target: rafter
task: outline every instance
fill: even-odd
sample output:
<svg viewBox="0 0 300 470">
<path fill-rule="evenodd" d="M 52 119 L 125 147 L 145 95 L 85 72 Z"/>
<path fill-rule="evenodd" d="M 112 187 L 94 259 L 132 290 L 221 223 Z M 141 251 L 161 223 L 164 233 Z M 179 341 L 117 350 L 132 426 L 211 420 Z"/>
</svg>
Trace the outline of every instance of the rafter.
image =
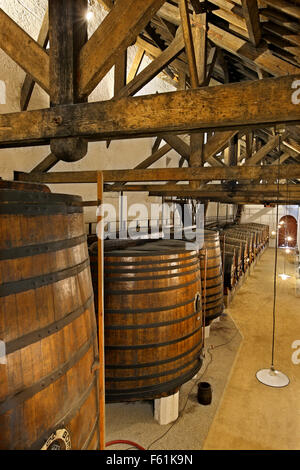
<svg viewBox="0 0 300 470">
<path fill-rule="evenodd" d="M 130 82 L 122 89 L 121 89 L 117 95 L 118 98 L 128 96 L 132 96 L 135 94 L 147 84 L 171 62 L 180 54 L 184 47 L 184 43 L 182 35 L 180 30 L 177 35 L 173 41 L 167 49 L 166 49 L 155 59 L 146 67 Z"/>
<path fill-rule="evenodd" d="M 211 167 L 191 168 L 164 168 L 140 170 L 104 170 L 103 173 L 104 182 L 116 182 L 169 181 L 195 181 L 200 180 L 204 181 L 209 180 L 247 180 L 251 179 L 268 180 L 276 180 L 279 174 L 280 179 L 285 179 L 300 178 L 300 165 L 284 165 L 280 167 L 280 174 L 276 166 L 268 165 L 266 166 L 253 166 L 249 167 L 243 166 L 215 168 Z M 64 172 L 34 173 L 28 174 L 21 172 L 15 172 L 15 180 L 57 184 L 64 183 L 93 183 L 97 181 L 97 171 L 77 171 L 72 172 Z"/>
<path fill-rule="evenodd" d="M 259 164 L 263 158 L 265 158 L 268 154 L 272 150 L 279 145 L 280 139 L 280 137 L 281 136 L 277 135 L 272 138 L 270 138 L 268 142 L 248 159 L 245 161 L 245 165 L 248 166 Z"/>
<path fill-rule="evenodd" d="M 29 75 L 49 94 L 49 57 L 46 51 L 19 26 L 0 8 L 0 48 Z"/>
<path fill-rule="evenodd" d="M 187 0 L 179 0 L 179 7 L 184 40 L 186 55 L 187 55 L 191 84 L 192 88 L 197 88 L 199 84 L 197 69 L 193 40 L 189 15 L 188 10 Z"/>
<path fill-rule="evenodd" d="M 133 43 L 137 36 L 165 1 L 163 0 L 128 0 L 125 2 L 117 2 L 109 13 L 89 40 L 81 50 L 79 62 L 80 64 L 79 89 L 81 96 L 88 96 L 98 84 L 114 64 L 119 53 L 123 51 Z"/>
<path fill-rule="evenodd" d="M 27 74 L 24 80 L 21 90 L 20 103 L 20 107 L 22 111 L 27 109 L 34 89 L 35 82 L 30 75 Z M 47 45 L 49 38 L 49 23 L 48 10 L 47 10 L 44 17 L 38 37 L 37 42 L 41 47 L 45 49 Z"/>
<path fill-rule="evenodd" d="M 257 0 L 242 0 L 242 6 L 244 15 L 246 22 L 250 40 L 251 40 L 252 44 L 256 47 L 258 46 L 261 40 L 261 31 L 259 15 Z"/>
<path fill-rule="evenodd" d="M 38 173 L 43 172 L 47 172 L 57 164 L 59 160 L 54 154 L 51 153 L 43 160 L 31 170 L 31 173 L 37 172 Z"/>
</svg>

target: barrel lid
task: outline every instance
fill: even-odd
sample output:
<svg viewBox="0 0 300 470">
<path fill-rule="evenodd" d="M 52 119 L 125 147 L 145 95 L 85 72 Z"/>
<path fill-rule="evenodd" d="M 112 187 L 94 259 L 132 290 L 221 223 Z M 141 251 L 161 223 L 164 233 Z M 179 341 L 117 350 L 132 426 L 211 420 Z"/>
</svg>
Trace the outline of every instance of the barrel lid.
<svg viewBox="0 0 300 470">
<path fill-rule="evenodd" d="M 158 241 L 152 241 L 139 246 L 133 247 L 128 247 L 123 250 L 113 250 L 105 252 L 105 256 L 137 257 L 152 256 L 158 256 L 174 254 L 189 254 L 193 253 L 196 255 L 198 251 L 189 249 L 185 249 L 185 245 L 184 241 L 182 247 L 163 244 Z"/>
<path fill-rule="evenodd" d="M 0 186 L 0 204 L 13 203 L 34 204 L 40 203 L 49 204 L 55 204 L 60 203 L 69 204 L 82 205 L 82 198 L 78 196 L 56 193 L 46 192 L 35 190 L 21 190 L 2 188 Z"/>
<path fill-rule="evenodd" d="M 2 180 L 0 177 L 0 190 L 5 189 L 15 190 L 20 191 L 33 191 L 46 192 L 50 193 L 51 192 L 48 186 L 47 186 L 43 184 L 24 182 L 14 181 Z"/>
</svg>

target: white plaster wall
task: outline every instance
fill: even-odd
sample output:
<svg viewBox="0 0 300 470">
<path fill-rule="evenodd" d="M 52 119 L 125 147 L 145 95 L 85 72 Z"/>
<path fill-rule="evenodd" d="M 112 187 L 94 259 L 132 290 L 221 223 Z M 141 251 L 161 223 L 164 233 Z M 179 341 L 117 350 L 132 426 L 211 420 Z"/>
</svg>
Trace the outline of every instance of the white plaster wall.
<svg viewBox="0 0 300 470">
<path fill-rule="evenodd" d="M 252 222 L 265 224 L 269 225 L 271 238 L 270 241 L 270 246 L 275 246 L 275 237 L 271 235 L 272 231 L 276 232 L 276 208 L 265 208 L 261 205 L 246 205 L 243 212 L 242 217 L 242 223 L 250 221 Z M 300 246 L 300 223 L 299 219 L 300 215 L 299 206 L 293 206 L 279 206 L 278 215 L 278 221 L 282 217 L 286 215 L 290 215 L 294 216 L 297 221 L 298 219 L 298 246 Z"/>
</svg>

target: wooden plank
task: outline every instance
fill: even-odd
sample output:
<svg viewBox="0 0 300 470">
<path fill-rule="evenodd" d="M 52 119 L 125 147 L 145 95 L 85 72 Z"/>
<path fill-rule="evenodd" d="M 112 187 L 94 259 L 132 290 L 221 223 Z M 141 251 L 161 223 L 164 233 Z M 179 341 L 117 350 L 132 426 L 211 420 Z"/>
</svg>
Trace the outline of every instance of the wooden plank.
<svg viewBox="0 0 300 470">
<path fill-rule="evenodd" d="M 125 2 L 117 2 L 112 9 L 86 44 L 81 49 L 79 61 L 80 65 L 79 86 L 79 94 L 82 96 L 88 96 L 112 67 L 116 61 L 117 56 L 134 42 L 137 36 L 142 30 L 164 2 L 164 0 L 128 0 Z"/>
<path fill-rule="evenodd" d="M 291 199 L 284 197 L 277 199 L 277 197 L 269 196 L 262 197 L 254 196 L 247 196 L 241 197 L 237 196 L 225 197 L 208 197 L 200 196 L 191 192 L 188 196 L 186 193 L 180 194 L 182 193 L 177 194 L 178 197 L 187 197 L 197 199 L 204 201 L 217 202 L 225 204 L 236 204 L 247 205 L 251 204 L 256 205 L 274 204 L 274 207 L 277 202 L 281 205 L 298 205 L 300 201 L 300 197 L 296 197 Z M 149 196 L 158 197 L 163 196 L 158 192 L 153 192 L 149 193 Z"/>
<path fill-rule="evenodd" d="M 175 135 L 164 135 L 163 138 L 174 150 L 186 160 L 189 161 L 190 157 L 190 149 L 189 145 L 184 142 L 181 138 Z"/>
<path fill-rule="evenodd" d="M 197 88 L 199 84 L 196 62 L 194 46 L 193 41 L 190 20 L 188 9 L 187 0 L 179 0 L 179 7 L 183 34 L 185 46 L 185 49 L 188 61 L 189 71 L 191 84 L 192 88 Z"/>
<path fill-rule="evenodd" d="M 104 182 L 112 182 L 167 181 L 216 180 L 247 180 L 251 179 L 270 180 L 276 180 L 278 176 L 278 169 L 276 166 L 269 165 L 265 166 L 254 166 L 248 167 L 244 166 L 215 168 L 211 167 L 191 168 L 170 168 L 138 170 L 103 170 Z M 76 172 L 66 172 L 34 173 L 28 174 L 21 172 L 15 172 L 15 180 L 48 183 L 95 183 L 97 180 L 97 171 L 78 171 Z M 284 165 L 280 167 L 280 179 L 285 179 L 300 178 L 300 164 L 298 165 Z"/>
<path fill-rule="evenodd" d="M 261 31 L 258 6 L 257 0 L 242 0 L 242 6 L 245 19 L 250 39 L 253 45 L 256 47 L 258 46 L 261 40 Z"/>
<path fill-rule="evenodd" d="M 195 53 L 197 79 L 199 87 L 204 86 L 207 78 L 206 68 L 207 56 L 207 15 L 204 8 L 205 2 L 201 0 L 199 3 L 198 8 L 203 11 L 197 14 L 193 13 L 192 26 L 192 35 Z M 204 133 L 191 133 L 190 144 L 191 151 L 190 158 L 190 166 L 203 166 L 204 162 L 204 156 L 203 152 L 204 148 Z M 193 186 L 198 183 L 192 183 Z"/>
<path fill-rule="evenodd" d="M 98 0 L 99 3 L 103 6 L 105 10 L 110 11 L 112 8 L 114 4 L 113 0 Z"/>
<path fill-rule="evenodd" d="M 205 146 L 204 147 L 204 160 L 210 163 L 212 157 L 215 157 L 215 155 L 223 150 L 224 150 L 224 148 L 228 147 L 230 139 L 232 139 L 237 133 L 237 131 L 227 131 L 225 132 L 216 132 L 213 136 L 209 138 Z M 224 166 L 220 161 L 220 166 Z"/>
<path fill-rule="evenodd" d="M 21 89 L 20 104 L 20 108 L 22 111 L 27 109 L 34 89 L 35 82 L 30 75 L 27 74 L 25 78 Z M 45 49 L 48 43 L 49 37 L 49 23 L 48 10 L 47 10 L 44 17 L 38 37 L 37 42 L 41 47 Z"/>
<path fill-rule="evenodd" d="M 46 158 L 31 170 L 31 173 L 35 172 L 39 173 L 40 172 L 47 172 L 57 164 L 59 160 L 58 159 L 54 154 L 50 153 Z"/>
<path fill-rule="evenodd" d="M 291 76 L 230 84 L 204 88 L 131 98 L 60 106 L 54 108 L 16 113 L 0 114 L 0 148 L 22 145 L 47 145 L 50 138 L 82 136 L 90 140 L 107 140 L 107 138 L 129 138 L 161 135 L 171 133 L 184 133 L 196 130 L 233 130 L 266 127 L 284 123 L 296 124 L 300 122 L 300 106 L 293 103 L 292 99 L 297 91 L 294 87 L 300 75 Z"/>
<path fill-rule="evenodd" d="M 84 101 L 79 96 L 77 84 L 77 75 L 79 51 L 86 42 L 87 38 L 87 20 L 85 19 L 87 10 L 87 0 L 77 0 L 75 4 L 72 0 L 52 0 L 49 4 L 49 38 L 51 46 L 50 51 L 50 100 L 51 106 L 64 105 L 68 105 Z M 87 142 L 82 138 L 73 136 L 73 138 L 60 139 L 51 139 L 50 144 L 51 152 L 59 159 L 66 161 L 76 161 L 82 158 L 86 155 L 88 146 Z"/>
<path fill-rule="evenodd" d="M 37 83 L 49 94 L 49 57 L 46 51 L 21 28 L 0 8 L 0 48 L 29 75 Z"/>
<path fill-rule="evenodd" d="M 247 62 L 252 66 L 254 65 L 259 67 L 269 73 L 275 76 L 282 76 L 295 74 L 299 73 L 299 68 L 273 55 L 264 42 L 261 43 L 260 47 L 256 48 L 246 41 L 231 34 L 214 25 L 209 24 L 208 37 L 214 44 L 241 58 Z"/>
<path fill-rule="evenodd" d="M 136 76 L 132 81 L 127 84 L 127 86 L 120 90 L 117 96 L 118 98 L 128 96 L 132 96 L 140 90 L 148 83 L 170 63 L 176 58 L 184 48 L 184 44 L 183 37 L 180 31 L 168 48 L 166 49 L 155 59 Z"/>
<path fill-rule="evenodd" d="M 204 83 L 203 85 L 205 86 L 209 86 L 217 59 L 218 57 L 218 48 L 216 47 L 212 47 L 209 52 L 207 60 L 207 65 L 206 69 L 207 69 L 205 82 Z"/>
<path fill-rule="evenodd" d="M 300 6 L 292 5 L 291 2 L 288 2 L 284 0 L 264 0 L 264 4 L 265 3 L 274 9 L 276 9 L 281 12 L 285 14 L 289 15 L 299 20 L 300 16 Z"/>
<path fill-rule="evenodd" d="M 245 166 L 248 166 L 255 165 L 261 162 L 261 160 L 267 156 L 269 152 L 279 145 L 280 139 L 279 135 L 278 135 L 271 138 L 270 138 L 267 144 L 266 144 L 260 149 L 251 157 L 245 161 Z"/>
<path fill-rule="evenodd" d="M 137 47 L 137 51 L 133 61 L 130 69 L 128 73 L 127 82 L 128 83 L 132 81 L 134 79 L 137 74 L 142 61 L 145 53 L 145 50 L 142 48 L 138 46 Z"/>
<path fill-rule="evenodd" d="M 152 150 L 152 154 L 156 152 L 159 149 L 162 139 L 161 137 L 157 137 L 153 145 Z"/>
<path fill-rule="evenodd" d="M 267 194 L 272 195 L 277 194 L 277 184 L 250 184 L 243 184 L 235 185 L 234 189 L 230 190 L 224 185 L 220 184 L 208 184 L 202 188 L 198 187 L 197 190 L 192 190 L 195 195 L 196 193 L 206 196 L 214 195 L 217 197 L 228 194 L 235 194 L 240 196 L 244 196 L 250 193 L 256 195 L 260 194 L 263 195 Z M 112 185 L 105 184 L 105 192 L 111 192 L 112 190 L 122 190 L 130 192 L 140 192 L 138 191 L 151 192 L 158 191 L 163 194 L 167 194 L 171 193 L 176 196 L 176 192 L 187 193 L 191 191 L 191 190 L 188 184 L 177 184 L 173 183 L 163 184 L 132 184 L 120 185 L 120 183 L 116 183 Z M 291 196 L 300 195 L 300 185 L 294 184 L 290 184 L 288 192 Z M 286 184 L 279 184 L 279 194 L 285 196 L 287 192 Z"/>
<path fill-rule="evenodd" d="M 285 154 L 282 154 L 279 158 L 272 162 L 272 165 L 276 165 L 281 164 L 291 157 L 292 156 L 288 153 L 283 153 Z"/>
<path fill-rule="evenodd" d="M 114 74 L 114 96 L 117 96 L 120 91 L 125 85 L 126 87 L 127 77 L 127 50 L 126 50 L 122 52 L 121 52 L 119 56 L 117 57 L 115 65 Z"/>
</svg>

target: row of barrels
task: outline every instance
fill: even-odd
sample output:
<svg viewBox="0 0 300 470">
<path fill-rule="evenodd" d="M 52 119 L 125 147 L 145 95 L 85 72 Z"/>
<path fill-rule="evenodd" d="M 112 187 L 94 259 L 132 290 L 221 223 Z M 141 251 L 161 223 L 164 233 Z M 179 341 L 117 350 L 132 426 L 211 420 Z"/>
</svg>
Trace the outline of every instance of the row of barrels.
<svg viewBox="0 0 300 470">
<path fill-rule="evenodd" d="M 265 249 L 269 241 L 269 226 L 264 224 L 253 223 L 232 225 L 220 231 L 220 240 L 224 269 L 224 293 L 233 288 L 255 260 L 260 253 Z"/>
</svg>

